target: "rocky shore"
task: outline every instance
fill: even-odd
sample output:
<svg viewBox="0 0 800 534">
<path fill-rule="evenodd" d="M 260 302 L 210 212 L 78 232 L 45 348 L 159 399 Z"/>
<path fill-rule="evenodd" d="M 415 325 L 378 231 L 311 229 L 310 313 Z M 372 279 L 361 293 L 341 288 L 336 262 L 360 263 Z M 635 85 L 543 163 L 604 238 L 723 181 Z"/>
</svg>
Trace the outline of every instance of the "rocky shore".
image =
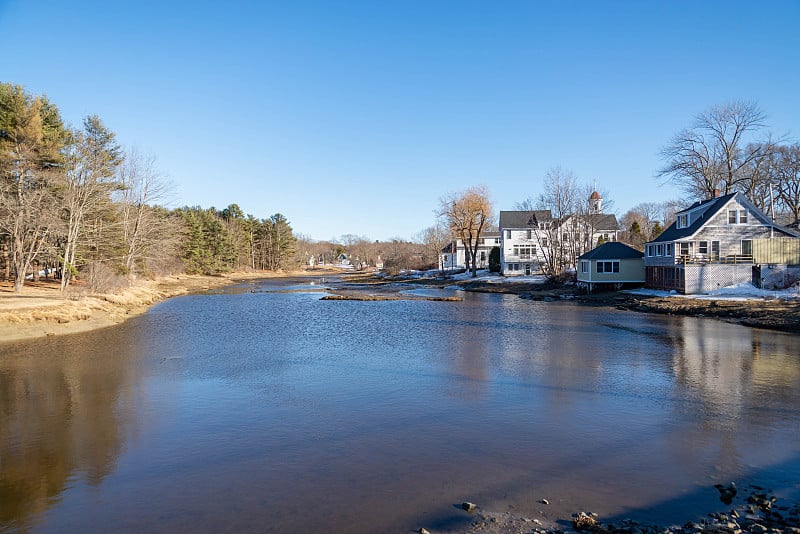
<svg viewBox="0 0 800 534">
<path fill-rule="evenodd" d="M 474 503 L 466 502 L 461 505 L 462 509 L 474 518 L 463 534 L 578 534 L 582 533 L 593 534 L 800 534 L 800 504 L 780 499 L 768 490 L 757 486 L 749 486 L 744 494 L 733 484 L 716 486 L 721 501 L 731 507 L 727 512 L 711 512 L 704 518 L 678 525 L 653 525 L 625 519 L 613 523 L 604 521 L 595 513 L 583 511 L 573 514 L 571 519 L 545 525 L 541 520 L 508 512 L 496 513 L 483 510 Z M 436 531 L 421 527 L 417 531 L 421 534 L 436 534 Z M 541 499 L 540 504 L 549 504 L 547 499 Z"/>
<path fill-rule="evenodd" d="M 526 299 L 549 302 L 569 300 L 583 305 L 611 307 L 641 312 L 700 317 L 707 317 L 747 326 L 796 333 L 800 333 L 800 300 L 762 299 L 733 300 L 727 299 L 701 299 L 682 297 L 678 295 L 662 296 L 641 295 L 624 291 L 612 291 L 589 294 L 572 285 L 507 281 L 499 283 L 484 279 L 474 280 L 455 280 L 444 278 L 372 278 L 372 285 L 386 285 L 399 282 L 406 284 L 437 287 L 459 286 L 466 291 L 489 293 L 514 294 Z M 366 285 L 370 277 L 354 275 L 353 280 L 362 286 Z"/>
</svg>

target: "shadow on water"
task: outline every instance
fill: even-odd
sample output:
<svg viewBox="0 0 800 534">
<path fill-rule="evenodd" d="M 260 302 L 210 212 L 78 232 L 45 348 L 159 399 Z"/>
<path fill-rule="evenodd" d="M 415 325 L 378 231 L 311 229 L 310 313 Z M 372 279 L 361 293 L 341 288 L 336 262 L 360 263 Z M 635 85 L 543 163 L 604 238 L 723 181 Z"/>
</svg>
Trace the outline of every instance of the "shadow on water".
<svg viewBox="0 0 800 534">
<path fill-rule="evenodd" d="M 713 484 L 682 495 L 660 501 L 650 505 L 628 510 L 621 514 L 599 519 L 605 523 L 618 523 L 627 518 L 636 520 L 656 522 L 662 525 L 680 525 L 690 521 L 696 521 L 711 513 L 728 512 L 737 507 L 746 504 L 751 491 L 762 487 L 766 492 L 795 503 L 800 502 L 800 479 L 795 478 L 800 464 L 800 454 L 783 462 L 747 472 L 733 481 L 721 479 L 717 482 L 721 484 L 736 483 L 738 491 L 732 502 L 727 504 L 720 499 L 720 494 Z"/>
</svg>

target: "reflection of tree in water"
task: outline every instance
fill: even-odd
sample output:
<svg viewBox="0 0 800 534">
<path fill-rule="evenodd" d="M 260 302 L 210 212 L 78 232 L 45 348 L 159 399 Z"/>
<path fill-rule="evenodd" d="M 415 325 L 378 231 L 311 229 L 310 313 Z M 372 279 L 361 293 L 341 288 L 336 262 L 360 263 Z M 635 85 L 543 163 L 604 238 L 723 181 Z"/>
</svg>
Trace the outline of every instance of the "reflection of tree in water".
<svg viewBox="0 0 800 534">
<path fill-rule="evenodd" d="M 57 500 L 72 478 L 82 478 L 88 485 L 99 485 L 113 470 L 124 443 L 123 429 L 132 419 L 125 414 L 132 404 L 123 397 L 131 391 L 129 374 L 122 365 L 123 357 L 80 357 L 66 356 L 54 346 L 34 356 L 24 356 L 21 348 L 18 354 L 4 355 L 0 363 L 0 529 L 7 526 L 26 529 Z"/>
</svg>

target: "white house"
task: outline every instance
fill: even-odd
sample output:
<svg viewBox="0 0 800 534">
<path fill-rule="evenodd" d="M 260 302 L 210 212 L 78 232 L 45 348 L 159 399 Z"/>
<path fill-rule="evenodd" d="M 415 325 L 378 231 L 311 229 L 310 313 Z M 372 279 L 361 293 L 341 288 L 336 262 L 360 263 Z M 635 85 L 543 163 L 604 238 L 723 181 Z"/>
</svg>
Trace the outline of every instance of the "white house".
<svg viewBox="0 0 800 534">
<path fill-rule="evenodd" d="M 800 276 L 800 241 L 796 232 L 776 224 L 741 193 L 732 193 L 696 203 L 675 215 L 677 220 L 655 239 L 645 245 L 646 286 L 657 289 L 676 290 L 687 294 L 707 292 L 718 288 L 750 281 L 760 287 L 778 287 Z"/>
<path fill-rule="evenodd" d="M 442 251 L 441 256 L 441 261 L 442 269 L 447 270 L 466 269 L 466 247 L 460 238 L 448 244 Z M 500 232 L 484 232 L 478 241 L 477 260 L 477 269 L 484 269 L 488 268 L 489 262 L 489 258 L 492 248 L 501 246 Z"/>
<path fill-rule="evenodd" d="M 560 219 L 553 219 L 551 210 L 507 211 L 500 211 L 500 231 L 502 240 L 501 253 L 501 272 L 506 276 L 526 275 L 541 271 L 544 263 L 553 259 L 555 253 L 560 261 L 550 262 L 553 264 L 576 265 L 578 256 L 592 249 L 600 242 L 614 242 L 618 240 L 619 228 L 615 215 L 603 213 L 602 198 L 595 190 L 588 199 L 588 211 L 583 214 L 569 215 Z"/>
<path fill-rule="evenodd" d="M 528 211 L 500 211 L 501 257 L 501 273 L 507 276 L 526 275 L 541 271 L 541 265 L 545 260 L 545 254 L 550 245 L 550 235 L 554 222 L 550 210 L 532 210 Z"/>
</svg>

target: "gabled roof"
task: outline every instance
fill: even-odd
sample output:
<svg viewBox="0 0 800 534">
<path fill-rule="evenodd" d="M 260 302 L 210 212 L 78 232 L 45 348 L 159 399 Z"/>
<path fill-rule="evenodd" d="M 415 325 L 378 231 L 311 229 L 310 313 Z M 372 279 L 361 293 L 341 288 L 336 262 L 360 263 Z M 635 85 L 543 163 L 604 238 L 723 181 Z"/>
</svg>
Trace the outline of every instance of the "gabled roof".
<svg viewBox="0 0 800 534">
<path fill-rule="evenodd" d="M 642 258 L 645 254 L 629 246 L 619 242 L 607 242 L 578 257 L 579 260 L 594 260 Z"/>
<path fill-rule="evenodd" d="M 668 228 L 649 243 L 670 241 L 674 241 L 692 236 L 706 224 L 726 206 L 730 200 L 736 197 L 739 203 L 746 206 L 762 223 L 767 225 L 772 224 L 769 218 L 741 193 L 733 193 L 711 199 L 697 202 L 682 211 L 677 212 L 677 216 L 691 212 L 700 211 L 699 215 L 693 218 L 692 222 L 688 227 L 677 229 L 677 220 L 671 224 Z M 797 234 L 779 225 L 773 224 L 776 230 L 787 235 L 796 236 Z"/>
<path fill-rule="evenodd" d="M 596 232 L 604 230 L 616 231 L 620 229 L 616 216 L 613 214 L 604 214 L 597 213 L 593 214 L 589 214 L 582 216 L 586 221 L 594 230 Z"/>
<path fill-rule="evenodd" d="M 552 221 L 552 214 L 550 210 L 531 210 L 527 211 L 500 211 L 500 229 L 519 228 L 537 228 L 539 222 L 545 222 Z"/>
</svg>

